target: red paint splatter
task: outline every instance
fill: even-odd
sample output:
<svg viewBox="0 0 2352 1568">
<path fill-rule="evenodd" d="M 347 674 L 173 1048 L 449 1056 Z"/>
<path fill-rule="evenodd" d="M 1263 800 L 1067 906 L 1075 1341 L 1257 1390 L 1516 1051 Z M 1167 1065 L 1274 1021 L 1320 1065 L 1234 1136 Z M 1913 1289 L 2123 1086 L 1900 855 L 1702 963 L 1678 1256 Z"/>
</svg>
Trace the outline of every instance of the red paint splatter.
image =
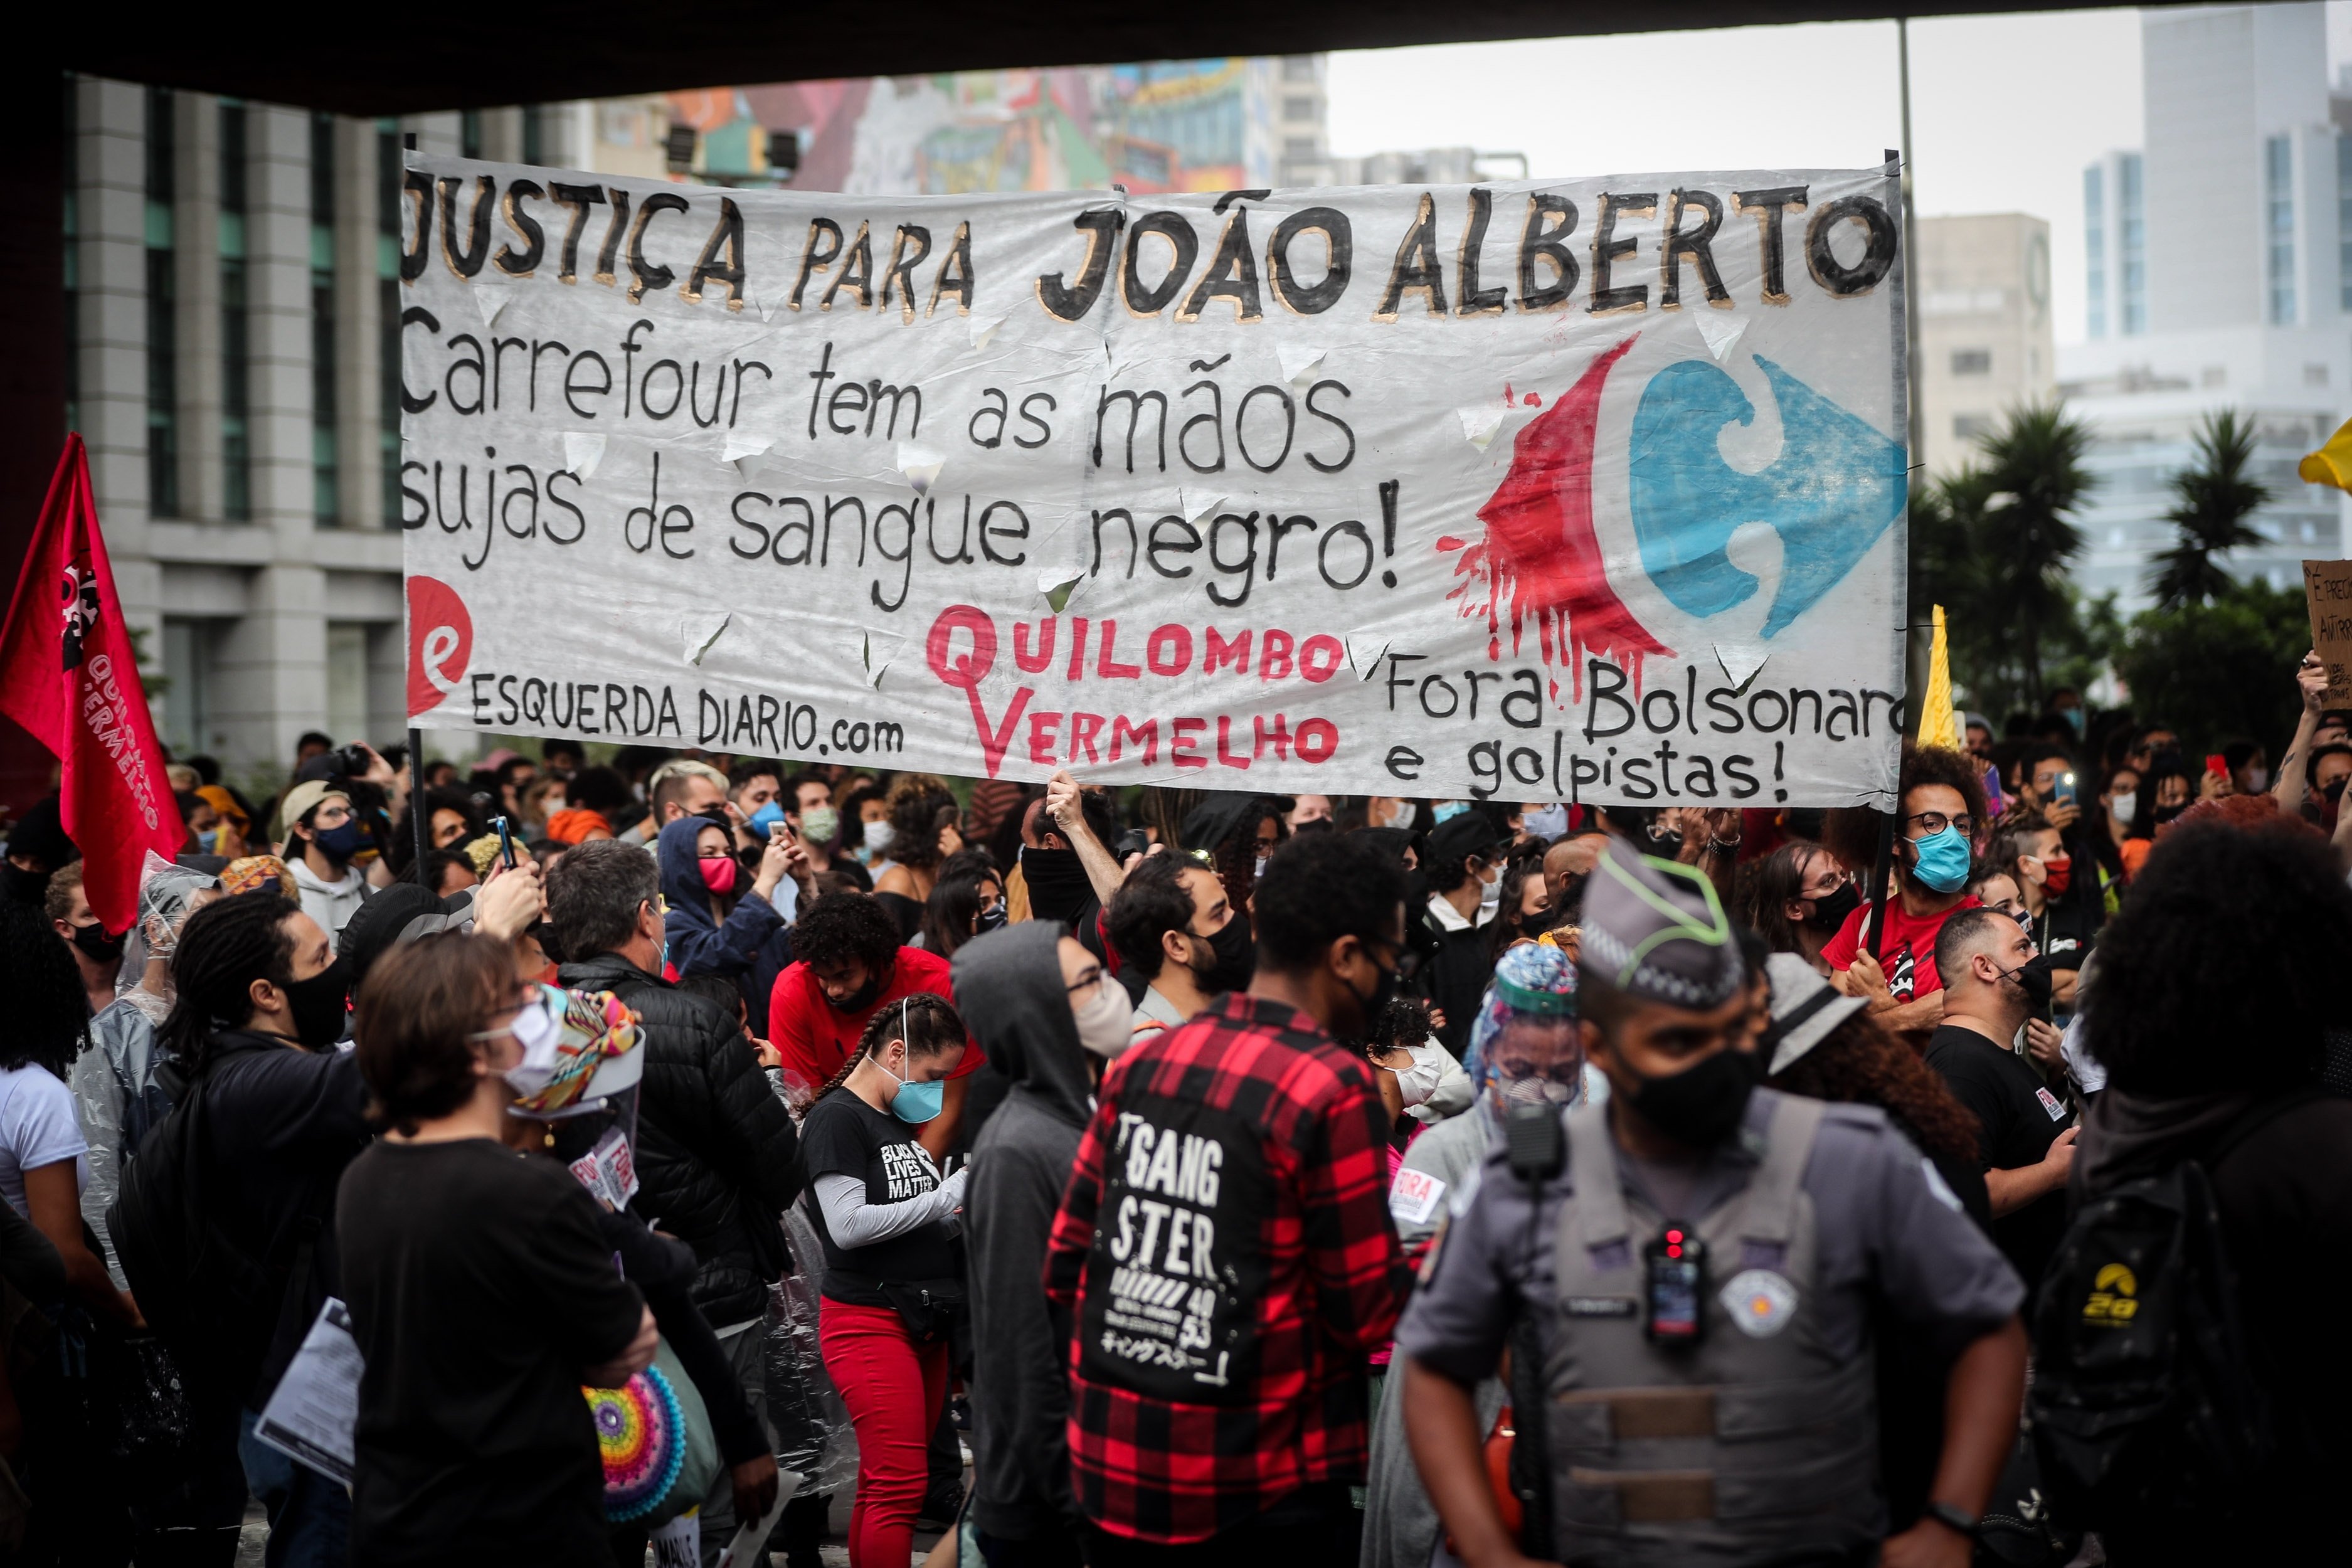
<svg viewBox="0 0 2352 1568">
<path fill-rule="evenodd" d="M 1541 395 L 1534 392 L 1530 392 L 1524 395 L 1521 400 L 1524 406 L 1534 407 L 1543 406 Z"/>
<path fill-rule="evenodd" d="M 1603 385 L 1612 368 L 1636 341 L 1632 336 L 1599 356 L 1566 395 L 1517 435 L 1512 468 L 1478 515 L 1488 530 L 1485 541 L 1464 550 L 1454 567 L 1459 582 L 1449 596 L 1462 600 L 1464 616 L 1485 615 L 1490 630 L 1489 658 L 1499 661 L 1503 600 L 1508 595 L 1513 655 L 1518 652 L 1525 620 L 1535 617 L 1544 661 L 1570 665 L 1572 694 L 1580 700 L 1582 666 L 1588 651 L 1597 652 L 1625 668 L 1639 691 L 1643 658 L 1674 655 L 1640 624 L 1610 584 L 1593 524 L 1591 486 L 1596 422 Z M 1478 585 L 1486 589 L 1483 604 L 1470 597 Z M 1441 540 L 1441 548 L 1457 548 L 1462 541 Z"/>
</svg>

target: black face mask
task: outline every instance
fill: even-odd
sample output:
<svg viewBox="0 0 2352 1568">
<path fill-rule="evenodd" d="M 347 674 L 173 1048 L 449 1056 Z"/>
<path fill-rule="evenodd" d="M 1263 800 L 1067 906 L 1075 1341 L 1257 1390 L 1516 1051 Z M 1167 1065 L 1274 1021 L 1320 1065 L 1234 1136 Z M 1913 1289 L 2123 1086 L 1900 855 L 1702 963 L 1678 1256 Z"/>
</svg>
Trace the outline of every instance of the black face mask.
<svg viewBox="0 0 2352 1568">
<path fill-rule="evenodd" d="M 1642 1079 L 1628 1098 L 1631 1107 L 1664 1136 L 1694 1148 L 1709 1148 L 1731 1137 L 1739 1126 L 1748 1100 L 1761 1076 L 1761 1063 L 1752 1053 L 1727 1048 L 1678 1073 Z"/>
<path fill-rule="evenodd" d="M 306 979 L 291 982 L 281 987 L 289 1001 L 296 1040 L 305 1047 L 320 1050 L 338 1043 L 344 1026 L 350 971 L 347 962 L 339 955 L 327 968 Z"/>
<path fill-rule="evenodd" d="M 128 932 L 110 937 L 100 923 L 94 921 L 87 925 L 75 927 L 72 940 L 74 946 L 91 962 L 103 964 L 120 959 L 125 948 Z"/>
<path fill-rule="evenodd" d="M 1197 955 L 1204 942 L 1212 954 L 1212 963 L 1206 970 L 1192 964 L 1197 985 L 1212 994 L 1245 990 L 1254 975 L 1255 961 L 1254 937 L 1247 916 L 1235 912 L 1217 932 L 1206 938 L 1186 931 L 1193 945 L 1190 951 Z"/>
<path fill-rule="evenodd" d="M 2034 1012 L 2038 1014 L 2047 1009 L 2053 995 L 2053 977 L 2048 957 L 2044 955 L 2038 955 L 2025 963 L 2006 973 L 2004 977 L 2016 983 L 2025 994 Z"/>
<path fill-rule="evenodd" d="M 845 998 L 836 1001 L 820 986 L 820 994 L 824 994 L 828 1005 L 839 1011 L 854 1013 L 863 1010 L 871 1005 L 880 995 L 887 981 L 887 973 L 869 973 L 867 979 L 859 988 Z"/>
<path fill-rule="evenodd" d="M 1802 922 L 1809 928 L 1820 932 L 1834 934 L 1861 902 L 1858 890 L 1850 880 L 1828 897 L 1814 900 L 1814 911 Z"/>
<path fill-rule="evenodd" d="M 1538 937 L 1553 929 L 1559 923 L 1553 910 L 1547 909 L 1522 915 L 1518 922 L 1518 928 L 1522 934 L 1530 939 Z"/>
<path fill-rule="evenodd" d="M 2157 824 L 2168 823 L 2177 818 L 2188 808 L 2185 804 L 2174 805 L 2158 805 L 2152 809 L 2152 821 Z"/>
<path fill-rule="evenodd" d="M 1093 895 L 1091 883 L 1075 849 L 1024 847 L 1020 858 L 1020 869 L 1028 890 L 1033 917 L 1073 922 Z"/>
<path fill-rule="evenodd" d="M 47 890 L 52 873 L 27 870 L 12 863 L 0 862 L 0 878 L 4 878 L 7 896 L 15 901 L 37 908 L 45 901 Z"/>
<path fill-rule="evenodd" d="M 1372 959 L 1379 976 L 1369 998 L 1358 992 L 1357 998 L 1364 1010 L 1361 1032 L 1367 1037 L 1385 1013 L 1390 1003 L 1397 994 L 1401 981 L 1397 969 L 1380 964 L 1377 959 Z M 1352 993 L 1354 989 L 1353 982 L 1344 982 Z"/>
</svg>

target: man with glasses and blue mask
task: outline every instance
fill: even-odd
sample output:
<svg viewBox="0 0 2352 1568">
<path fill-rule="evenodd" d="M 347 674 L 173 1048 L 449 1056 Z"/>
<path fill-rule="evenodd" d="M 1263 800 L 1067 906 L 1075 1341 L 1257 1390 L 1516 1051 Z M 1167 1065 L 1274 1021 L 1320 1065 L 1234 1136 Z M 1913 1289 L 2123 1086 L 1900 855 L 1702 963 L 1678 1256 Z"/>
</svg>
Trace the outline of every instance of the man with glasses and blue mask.
<svg viewBox="0 0 2352 1568">
<path fill-rule="evenodd" d="M 1946 748 L 1917 748 L 1903 758 L 1895 841 L 1895 896 L 1885 900 L 1882 928 L 1867 948 L 1863 938 L 1872 914 L 1871 889 L 1821 952 L 1842 992 L 1865 997 L 1883 1026 L 1895 1030 L 1933 1030 L 1941 1020 L 1941 982 L 1935 958 L 1937 933 L 1955 910 L 1978 907 L 1980 901 L 1966 890 L 1974 855 L 1986 825 L 1986 800 L 1973 758 Z"/>
</svg>

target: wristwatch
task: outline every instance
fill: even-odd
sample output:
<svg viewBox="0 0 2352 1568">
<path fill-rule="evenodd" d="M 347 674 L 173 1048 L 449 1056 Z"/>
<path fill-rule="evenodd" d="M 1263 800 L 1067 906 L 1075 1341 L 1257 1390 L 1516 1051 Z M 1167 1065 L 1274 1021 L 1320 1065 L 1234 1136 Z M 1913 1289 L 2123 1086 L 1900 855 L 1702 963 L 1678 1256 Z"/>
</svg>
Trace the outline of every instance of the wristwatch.
<svg viewBox="0 0 2352 1568">
<path fill-rule="evenodd" d="M 1935 1520 L 1964 1536 L 1973 1539 L 1978 1535 L 1981 1521 L 1980 1516 L 1970 1513 L 1957 1505 L 1940 1500 L 1930 1500 L 1924 1507 L 1922 1515 Z"/>
</svg>

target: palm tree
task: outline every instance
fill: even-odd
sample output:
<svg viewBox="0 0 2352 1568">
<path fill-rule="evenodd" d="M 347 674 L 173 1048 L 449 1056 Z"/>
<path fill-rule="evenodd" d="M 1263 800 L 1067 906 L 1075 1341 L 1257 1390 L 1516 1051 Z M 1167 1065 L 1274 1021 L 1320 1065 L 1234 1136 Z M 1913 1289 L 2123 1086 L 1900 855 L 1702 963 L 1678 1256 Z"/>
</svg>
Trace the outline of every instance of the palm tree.
<svg viewBox="0 0 2352 1568">
<path fill-rule="evenodd" d="M 1947 484 L 1957 511 L 1973 508 L 1978 568 L 1987 600 L 1999 606 L 1999 624 L 2011 627 L 2023 695 L 2031 705 L 2042 699 L 2042 635 L 2075 614 L 2068 571 L 2085 542 L 2070 518 L 2097 481 L 2082 465 L 2092 437 L 2089 426 L 2066 415 L 2062 402 L 2056 400 L 2013 408 L 2001 429 L 1983 439 L 1986 464 Z"/>
<path fill-rule="evenodd" d="M 2195 438 L 2195 461 L 2172 478 L 2171 486 L 2178 499 L 2165 517 L 2177 529 L 2176 543 L 2158 554 L 2147 585 L 2162 609 L 2177 609 L 2221 598 L 2227 594 L 2232 580 L 2214 558 L 2229 550 L 2260 542 L 2262 536 L 2247 519 L 2271 498 L 2270 489 L 2246 475 L 2256 445 L 2253 423 L 2231 409 L 2206 416 Z"/>
</svg>

